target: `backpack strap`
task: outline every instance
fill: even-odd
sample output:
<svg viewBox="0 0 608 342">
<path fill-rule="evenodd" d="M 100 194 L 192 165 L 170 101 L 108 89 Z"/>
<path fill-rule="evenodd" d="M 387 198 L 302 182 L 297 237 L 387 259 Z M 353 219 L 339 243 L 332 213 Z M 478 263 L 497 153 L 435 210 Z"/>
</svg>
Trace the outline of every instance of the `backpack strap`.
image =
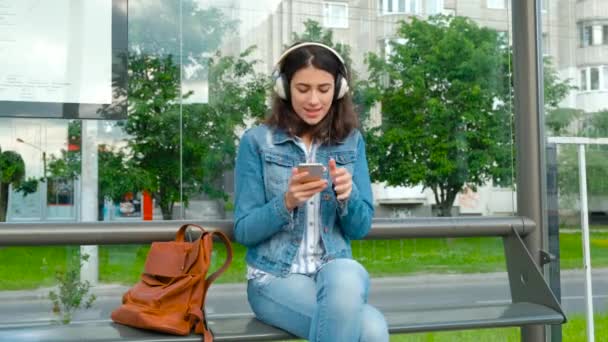
<svg viewBox="0 0 608 342">
<path fill-rule="evenodd" d="M 216 271 L 208 277 L 205 282 L 205 289 L 204 294 L 206 295 L 208 289 L 212 282 L 216 280 L 221 274 L 227 270 L 231 263 L 233 258 L 233 254 L 231 242 L 225 234 L 219 231 L 214 231 L 210 232 L 206 232 L 205 234 L 210 234 L 211 237 L 216 236 L 222 240 L 226 247 L 226 251 L 227 255 L 224 264 Z M 203 298 L 203 304 L 205 299 Z"/>
<path fill-rule="evenodd" d="M 202 342 L 213 342 L 214 338 L 212 333 L 210 329 L 208 329 L 207 322 L 203 312 L 198 308 L 191 308 L 189 313 L 191 318 L 191 322 L 195 323 L 195 333 L 202 334 Z"/>
<path fill-rule="evenodd" d="M 218 236 L 226 246 L 227 257 L 223 265 L 206 279 L 204 283 L 204 289 L 202 295 L 202 307 L 204 307 L 209 286 L 223 273 L 227 270 L 231 263 L 233 258 L 233 252 L 231 242 L 225 234 L 219 231 L 207 231 L 203 228 L 195 224 L 184 224 L 179 229 L 176 235 L 176 241 L 184 241 L 184 235 L 189 225 L 200 229 L 202 233 L 200 237 L 201 243 L 208 234 L 212 244 L 213 240 L 213 236 Z M 212 332 L 208 329 L 205 315 L 201 308 L 190 308 L 191 319 L 198 321 L 195 327 L 195 332 L 203 334 L 202 342 L 213 342 L 213 337 Z"/>
</svg>

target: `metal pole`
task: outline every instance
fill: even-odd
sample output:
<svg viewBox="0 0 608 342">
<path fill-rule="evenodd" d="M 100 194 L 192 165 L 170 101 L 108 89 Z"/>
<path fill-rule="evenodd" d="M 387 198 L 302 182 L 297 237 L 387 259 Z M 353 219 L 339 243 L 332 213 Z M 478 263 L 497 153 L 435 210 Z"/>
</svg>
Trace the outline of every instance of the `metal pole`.
<svg viewBox="0 0 608 342">
<path fill-rule="evenodd" d="M 80 218 L 81 222 L 98 222 L 98 158 L 97 135 L 97 128 L 98 122 L 94 120 L 83 120 L 81 128 L 81 144 L 82 148 L 81 179 L 81 189 Z M 81 255 L 88 255 L 88 260 L 82 262 L 80 277 L 81 281 L 87 281 L 95 287 L 98 283 L 98 245 L 83 245 L 79 247 Z"/>
<path fill-rule="evenodd" d="M 594 323 L 593 300 L 592 289 L 591 268 L 590 245 L 588 214 L 587 193 L 586 161 L 584 144 L 580 144 L 578 149 L 579 165 L 580 197 L 580 203 L 581 219 L 583 242 L 583 249 L 585 276 L 586 317 L 587 325 L 586 323 L 587 339 L 588 342 L 594 342 Z"/>
<path fill-rule="evenodd" d="M 549 265 L 549 284 L 557 300 L 561 303 L 560 261 L 559 221 L 558 178 L 557 151 L 558 144 L 549 142 L 546 149 L 547 171 L 547 198 L 548 228 L 549 244 L 548 242 L 550 256 L 554 258 Z M 551 325 L 551 342 L 562 342 L 562 325 Z"/>
<path fill-rule="evenodd" d="M 539 45 L 540 29 L 540 9 L 536 1 L 522 0 L 512 0 L 514 99 L 516 152 L 517 184 L 517 211 L 518 215 L 530 218 L 536 222 L 538 229 L 526 237 L 524 241 L 533 258 L 537 265 L 541 265 L 541 254 L 546 236 L 547 229 L 546 196 L 546 180 L 544 146 L 544 131 L 543 104 L 544 100 L 542 76 L 542 56 Z M 540 342 L 547 341 L 548 335 L 544 325 L 530 325 L 521 328 L 521 340 L 525 342 Z M 544 272 L 541 266 L 540 271 Z"/>
</svg>

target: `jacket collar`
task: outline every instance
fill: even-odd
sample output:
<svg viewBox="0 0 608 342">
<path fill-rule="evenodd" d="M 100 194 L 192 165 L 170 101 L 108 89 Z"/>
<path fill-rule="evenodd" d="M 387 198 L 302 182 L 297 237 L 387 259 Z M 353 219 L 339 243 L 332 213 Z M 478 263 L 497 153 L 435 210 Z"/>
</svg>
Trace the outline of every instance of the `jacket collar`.
<svg viewBox="0 0 608 342">
<path fill-rule="evenodd" d="M 288 134 L 284 130 L 277 128 L 273 128 L 272 131 L 272 140 L 274 144 L 279 144 L 283 143 L 287 141 L 295 141 L 294 137 L 293 137 Z"/>
</svg>

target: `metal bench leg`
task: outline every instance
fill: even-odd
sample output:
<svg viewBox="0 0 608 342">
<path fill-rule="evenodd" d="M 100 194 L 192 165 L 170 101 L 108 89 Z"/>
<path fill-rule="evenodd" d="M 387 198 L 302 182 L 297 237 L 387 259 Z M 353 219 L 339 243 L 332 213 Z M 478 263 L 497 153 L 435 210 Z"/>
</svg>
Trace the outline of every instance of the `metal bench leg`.
<svg viewBox="0 0 608 342">
<path fill-rule="evenodd" d="M 512 229 L 513 233 L 503 238 L 504 247 L 510 286 L 511 294 L 513 303 L 522 302 L 529 302 L 546 306 L 551 308 L 560 313 L 564 316 L 564 324 L 566 321 L 566 317 L 562 308 L 543 276 L 523 241 L 515 229 Z"/>
</svg>

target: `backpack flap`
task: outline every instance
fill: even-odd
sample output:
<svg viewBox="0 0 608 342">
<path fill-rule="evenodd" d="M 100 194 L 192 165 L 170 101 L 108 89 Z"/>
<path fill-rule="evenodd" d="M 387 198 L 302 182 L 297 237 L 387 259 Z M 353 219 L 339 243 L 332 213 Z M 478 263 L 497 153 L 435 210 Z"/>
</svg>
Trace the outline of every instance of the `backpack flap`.
<svg viewBox="0 0 608 342">
<path fill-rule="evenodd" d="M 169 242 L 153 242 L 147 257 L 144 269 L 144 273 L 154 276 L 169 277 L 176 277 L 187 273 L 193 262 L 195 262 L 198 255 L 198 249 L 195 244 L 184 242 L 178 242 L 173 241 Z"/>
</svg>

